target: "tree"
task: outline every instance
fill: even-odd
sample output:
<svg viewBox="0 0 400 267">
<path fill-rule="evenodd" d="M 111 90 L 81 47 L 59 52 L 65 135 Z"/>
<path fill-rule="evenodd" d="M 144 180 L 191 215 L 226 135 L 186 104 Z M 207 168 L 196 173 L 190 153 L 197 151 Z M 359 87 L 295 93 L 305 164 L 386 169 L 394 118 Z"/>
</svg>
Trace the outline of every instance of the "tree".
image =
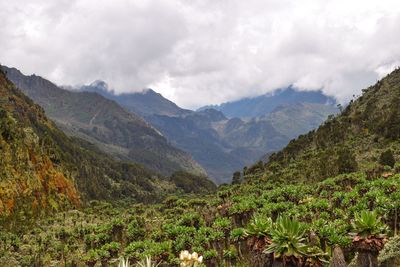
<svg viewBox="0 0 400 267">
<path fill-rule="evenodd" d="M 393 140 L 397 139 L 400 135 L 400 98 L 398 97 L 394 97 L 391 102 L 389 112 L 388 110 L 389 116 L 382 123 L 378 129 L 381 131 L 383 130 L 384 136 Z"/>
<path fill-rule="evenodd" d="M 348 148 L 343 148 L 338 151 L 338 157 L 337 161 L 338 171 L 339 174 L 355 172 L 358 168 L 358 165 L 354 155 Z"/>
<path fill-rule="evenodd" d="M 388 228 L 382 223 L 380 218 L 374 210 L 373 212 L 367 211 L 363 211 L 360 213 L 355 215 L 355 217 L 352 223 L 352 227 L 355 232 L 353 240 L 353 245 L 354 249 L 358 252 L 357 262 L 358 266 L 363 266 L 378 267 L 378 259 L 379 251 L 382 250 L 386 241 L 386 236 L 384 235 Z"/>
<path fill-rule="evenodd" d="M 332 258 L 329 266 L 332 267 L 345 267 L 347 266 L 343 252 L 341 248 L 337 246 L 334 247 L 332 254 Z"/>
<path fill-rule="evenodd" d="M 391 166 L 389 167 L 393 168 L 395 164 L 395 160 L 392 151 L 389 149 L 381 153 L 379 161 L 379 163 L 385 166 Z"/>
<path fill-rule="evenodd" d="M 241 182 L 241 173 L 239 171 L 235 171 L 237 172 L 234 172 L 232 180 L 232 184 L 240 184 Z"/>
</svg>

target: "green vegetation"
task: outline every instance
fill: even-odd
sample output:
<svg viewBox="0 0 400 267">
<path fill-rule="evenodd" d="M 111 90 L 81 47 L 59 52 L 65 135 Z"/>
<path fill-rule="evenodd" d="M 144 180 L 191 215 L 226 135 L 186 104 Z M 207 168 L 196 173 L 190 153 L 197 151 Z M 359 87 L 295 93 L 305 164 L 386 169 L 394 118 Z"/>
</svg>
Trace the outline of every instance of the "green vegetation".
<svg viewBox="0 0 400 267">
<path fill-rule="evenodd" d="M 206 178 L 180 172 L 170 177 L 166 177 L 148 170 L 141 165 L 128 162 L 116 161 L 100 151 L 93 145 L 82 140 L 69 138 L 55 126 L 53 122 L 47 119 L 42 108 L 35 104 L 25 96 L 10 82 L 5 77 L 0 70 L 0 204 L 0 219 L 10 228 L 22 221 L 34 220 L 39 216 L 52 212 L 80 206 L 90 200 L 97 199 L 112 201 L 147 202 L 153 202 L 160 201 L 169 194 L 209 192 L 215 190 L 215 185 Z M 186 183 L 181 182 L 187 177 Z"/>
<path fill-rule="evenodd" d="M 23 266 L 105 266 L 115 264 L 126 265 L 127 260 L 132 266 L 303 266 L 308 267 L 345 266 L 346 262 L 358 267 L 377 266 L 380 262 L 389 266 L 397 266 L 399 259 L 397 255 L 400 199 L 400 167 L 396 162 L 400 149 L 396 111 L 399 102 L 393 102 L 391 98 L 400 93 L 400 69 L 396 71 L 366 91 L 362 97 L 343 110 L 342 114 L 329 120 L 317 130 L 290 143 L 288 147 L 274 155 L 269 163 L 260 162 L 244 170 L 234 184 L 220 186 L 216 193 L 208 192 L 213 189 L 210 183 L 178 173 L 168 178 L 153 180 L 155 185 L 171 186 L 170 194 L 155 202 L 133 202 L 131 198 L 124 201 L 85 201 L 83 207 L 61 211 L 55 208 L 53 212 L 32 218 L 26 213 L 12 224 L 2 223 L 7 226 L 0 233 L 0 265 L 11 266 L 18 264 Z M 23 120 L 13 115 L 22 109 L 15 109 L 13 114 L 9 109 L 2 120 L 2 143 L 24 151 L 27 146 L 21 145 L 19 140 L 32 140 L 31 130 L 24 133 L 12 124 Z M 138 177 L 136 181 L 150 197 L 155 197 L 155 187 L 147 187 Z M 46 197 L 54 196 L 61 199 L 68 195 L 66 191 L 57 192 L 53 189 L 46 192 L 43 188 Z M 66 156 L 51 160 L 56 166 L 53 175 L 63 168 Z M 50 157 L 50 153 L 37 153 L 43 158 Z M 117 187 L 122 192 L 127 189 L 124 184 Z M 58 198 L 48 204 L 63 203 Z M 8 103 L 9 98 L 3 97 L 3 103 Z M 8 171 L 7 176 L 17 180 Z M 2 202 L 8 195 L 2 194 Z M 13 156 L 10 149 L 4 150 Z M 21 163 L 17 170 L 24 169 Z M 130 171 L 129 165 L 122 165 Z"/>
<path fill-rule="evenodd" d="M 26 262 L 25 266 L 30 266 L 39 260 L 43 266 L 49 265 L 50 261 L 82 264 L 86 265 L 117 262 L 122 255 L 133 265 L 150 257 L 153 263 L 162 266 L 177 266 L 180 262 L 179 258 L 181 251 L 197 252 L 207 266 L 214 264 L 248 266 L 258 266 L 274 262 L 297 264 L 303 263 L 307 266 L 322 266 L 332 258 L 334 247 L 341 247 L 345 253 L 346 259 L 351 260 L 358 250 L 359 259 L 367 244 L 369 253 L 376 258 L 386 242 L 386 234 L 391 237 L 396 230 L 398 218 L 397 210 L 400 206 L 400 174 L 393 174 L 389 177 L 376 177 L 368 180 L 365 173 L 358 172 L 327 179 L 316 184 L 277 185 L 262 179 L 247 182 L 240 185 L 224 186 L 219 189 L 218 196 L 210 195 L 203 197 L 170 197 L 158 204 L 130 204 L 123 207 L 100 202 L 92 202 L 86 208 L 58 213 L 44 218 L 30 225 L 16 225 L 12 232 L 1 232 L 0 259 L 9 261 Z"/>
<path fill-rule="evenodd" d="M 102 151 L 120 160 L 131 161 L 138 163 L 153 171 L 166 175 L 170 175 L 177 171 L 183 171 L 199 175 L 206 175 L 205 171 L 186 153 L 170 145 L 162 135 L 139 116 L 126 110 L 115 102 L 96 93 L 69 91 L 61 88 L 47 80 L 35 75 L 26 76 L 16 69 L 0 66 L 6 72 L 7 76 L 15 85 L 44 109 L 47 116 L 55 122 L 60 129 L 70 136 L 80 138 L 92 143 Z"/>
</svg>

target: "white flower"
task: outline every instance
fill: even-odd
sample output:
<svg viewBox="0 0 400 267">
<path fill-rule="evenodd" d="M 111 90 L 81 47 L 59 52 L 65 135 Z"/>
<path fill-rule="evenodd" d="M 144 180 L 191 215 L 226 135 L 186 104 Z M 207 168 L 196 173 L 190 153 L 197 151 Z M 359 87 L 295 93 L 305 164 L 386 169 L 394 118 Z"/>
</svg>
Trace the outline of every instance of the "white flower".
<svg viewBox="0 0 400 267">
<path fill-rule="evenodd" d="M 187 260 L 190 254 L 189 251 L 185 250 L 186 251 L 182 251 L 180 254 L 180 260 L 185 261 L 183 260 Z"/>
<path fill-rule="evenodd" d="M 194 261 L 197 261 L 198 257 L 198 254 L 195 252 L 193 252 L 191 256 Z"/>
<path fill-rule="evenodd" d="M 203 257 L 201 256 L 199 257 L 198 253 L 194 252 L 192 254 L 188 253 L 190 252 L 186 250 L 181 252 L 179 257 L 181 261 L 180 267 L 189 267 L 196 266 L 201 263 L 202 263 L 203 259 Z"/>
</svg>

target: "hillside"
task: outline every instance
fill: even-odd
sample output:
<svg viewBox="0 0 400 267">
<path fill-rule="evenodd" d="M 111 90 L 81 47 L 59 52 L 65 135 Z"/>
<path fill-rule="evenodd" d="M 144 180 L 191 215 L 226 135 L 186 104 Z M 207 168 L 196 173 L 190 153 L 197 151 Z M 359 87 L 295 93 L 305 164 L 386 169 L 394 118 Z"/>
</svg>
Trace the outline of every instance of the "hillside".
<svg viewBox="0 0 400 267">
<path fill-rule="evenodd" d="M 333 98 L 325 95 L 320 91 L 299 91 L 292 87 L 287 87 L 289 88 L 275 90 L 274 92 L 265 94 L 263 95 L 249 98 L 245 98 L 230 102 L 223 103 L 219 105 L 206 106 L 199 109 L 200 110 L 211 108 L 218 110 L 224 113 L 227 117 L 231 118 L 235 117 L 242 118 L 252 118 L 264 115 L 271 112 L 278 106 L 299 103 L 328 104 L 334 105 L 337 101 Z"/>
<path fill-rule="evenodd" d="M 146 169 L 138 164 L 116 161 L 111 158 L 86 141 L 67 137 L 64 133 L 57 128 L 53 122 L 47 119 L 43 109 L 23 94 L 6 78 L 4 73 L 0 71 L 0 166 L 0 217 L 6 217 L 10 220 L 17 221 L 23 218 L 28 219 L 37 214 L 58 210 L 73 206 L 77 207 L 89 200 L 94 199 L 113 200 L 130 199 L 136 201 L 155 201 L 161 199 L 167 194 L 181 190 L 189 192 L 212 191 L 215 187 L 207 178 L 180 174 L 178 180 L 176 176 L 164 177 Z M 181 179 L 188 177 L 186 187 L 182 185 Z M 197 184 L 195 188 L 185 188 L 193 183 Z"/>
<path fill-rule="evenodd" d="M 1 70 L 0 72 L 0 197 L 0 216 L 10 216 L 17 210 L 26 210 L 33 214 L 46 207 L 57 209 L 58 207 L 79 206 L 81 202 L 74 179 L 64 166 L 59 165 L 59 156 L 51 134 L 60 134 L 51 121 L 47 120 L 42 109 L 26 97 L 7 80 Z"/>
<path fill-rule="evenodd" d="M 303 135 L 292 141 L 281 151 L 272 155 L 269 163 L 264 166 L 254 166 L 252 173 L 283 181 L 318 181 L 330 176 L 358 170 L 374 173 L 380 169 L 378 162 L 386 164 L 384 158 L 392 154 L 396 160 L 399 156 L 400 146 L 398 141 L 400 136 L 400 70 L 397 69 L 374 85 L 364 90 L 363 95 L 348 105 L 339 115 L 328 120 L 316 130 Z"/>
<path fill-rule="evenodd" d="M 16 69 L 3 67 L 9 79 L 14 83 L 25 93 L 43 108 L 48 116 L 66 133 L 71 136 L 79 137 L 97 145 L 102 150 L 112 155 L 118 159 L 133 161 L 142 164 L 148 168 L 166 175 L 170 175 L 176 171 L 184 171 L 199 175 L 206 175 L 205 171 L 186 153 L 170 145 L 166 139 L 156 130 L 140 117 L 127 111 L 116 103 L 96 93 L 84 92 L 74 92 L 62 89 L 50 82 L 36 75 L 26 76 Z"/>
</svg>

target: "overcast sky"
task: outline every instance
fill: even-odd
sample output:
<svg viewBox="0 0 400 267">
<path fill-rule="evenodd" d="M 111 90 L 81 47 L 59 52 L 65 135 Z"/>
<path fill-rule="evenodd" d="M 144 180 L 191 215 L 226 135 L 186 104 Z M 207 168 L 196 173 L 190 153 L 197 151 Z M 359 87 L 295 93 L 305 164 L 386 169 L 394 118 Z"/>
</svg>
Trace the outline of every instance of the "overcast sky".
<svg viewBox="0 0 400 267">
<path fill-rule="evenodd" d="M 204 0 L 14 0 L 0 0 L 0 63 L 18 68 L 27 74 L 36 73 L 60 85 L 72 85 L 89 83 L 97 79 L 104 80 L 118 92 L 138 91 L 149 86 L 184 107 L 192 108 L 260 94 L 292 84 L 301 89 L 321 89 L 343 102 L 400 64 L 400 1 L 370 0 Z"/>
</svg>

